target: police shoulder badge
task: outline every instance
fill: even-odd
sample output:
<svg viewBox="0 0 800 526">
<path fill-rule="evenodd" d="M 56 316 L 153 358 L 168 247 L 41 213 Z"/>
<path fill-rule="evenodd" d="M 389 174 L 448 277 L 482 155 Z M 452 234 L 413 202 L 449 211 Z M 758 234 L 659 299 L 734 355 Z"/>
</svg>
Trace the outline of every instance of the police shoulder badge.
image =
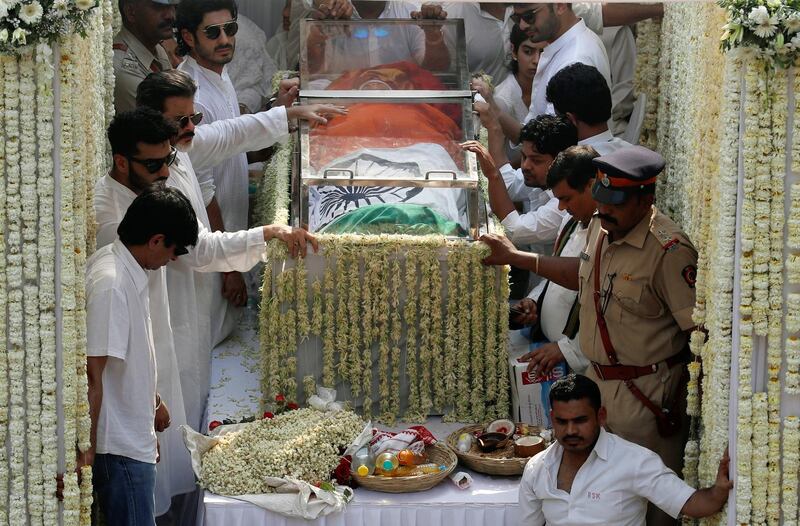
<svg viewBox="0 0 800 526">
<path fill-rule="evenodd" d="M 682 271 L 682 276 L 685 281 L 690 288 L 694 288 L 696 283 L 697 270 L 695 265 L 687 265 Z"/>
</svg>

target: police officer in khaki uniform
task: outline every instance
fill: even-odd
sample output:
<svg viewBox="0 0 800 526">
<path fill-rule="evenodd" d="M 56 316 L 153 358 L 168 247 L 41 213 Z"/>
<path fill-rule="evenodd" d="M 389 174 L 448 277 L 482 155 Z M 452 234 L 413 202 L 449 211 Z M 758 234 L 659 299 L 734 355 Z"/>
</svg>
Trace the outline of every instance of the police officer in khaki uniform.
<svg viewBox="0 0 800 526">
<path fill-rule="evenodd" d="M 689 360 L 688 337 L 693 327 L 692 314 L 695 303 L 696 250 L 677 225 L 653 206 L 656 177 L 664 168 L 664 159 L 658 154 L 640 146 L 631 146 L 592 160 L 599 171 L 592 191 L 599 210 L 588 226 L 587 245 L 579 258 L 558 258 L 522 253 L 501 236 L 487 235 L 482 238 L 493 251 L 484 263 L 522 266 L 566 287 L 579 290 L 581 350 L 592 363 L 586 374 L 599 384 L 608 413 L 607 428 L 620 436 L 655 451 L 670 468 L 680 472 L 688 429 L 685 411 L 685 363 Z M 675 524 L 674 519 L 650 510 L 647 524 Z"/>
<path fill-rule="evenodd" d="M 117 112 L 133 110 L 136 106 L 136 92 L 139 84 L 150 72 L 173 69 L 167 53 L 160 41 L 173 38 L 173 27 L 175 20 L 175 7 L 180 0 L 119 0 L 123 27 L 113 40 L 114 59 L 113 64 L 115 76 L 115 108 Z"/>
</svg>

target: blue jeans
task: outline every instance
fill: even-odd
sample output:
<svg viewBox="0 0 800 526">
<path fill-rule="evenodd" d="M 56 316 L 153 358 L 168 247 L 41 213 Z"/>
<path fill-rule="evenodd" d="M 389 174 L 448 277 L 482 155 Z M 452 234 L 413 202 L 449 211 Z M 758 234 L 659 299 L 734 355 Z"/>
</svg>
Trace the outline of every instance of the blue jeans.
<svg viewBox="0 0 800 526">
<path fill-rule="evenodd" d="M 117 526 L 154 526 L 156 465 L 135 460 L 127 457 L 109 454 L 96 454 L 93 466 L 93 484 L 106 524 Z"/>
</svg>

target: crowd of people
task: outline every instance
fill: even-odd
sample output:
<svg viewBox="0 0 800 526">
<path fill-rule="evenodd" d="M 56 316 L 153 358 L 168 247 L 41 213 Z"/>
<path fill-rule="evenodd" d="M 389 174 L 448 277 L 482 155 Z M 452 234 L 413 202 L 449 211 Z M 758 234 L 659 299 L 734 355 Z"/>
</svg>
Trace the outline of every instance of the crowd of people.
<svg viewBox="0 0 800 526">
<path fill-rule="evenodd" d="M 444 2 L 440 4 L 346 0 L 286 0 L 279 32 L 272 38 L 238 11 L 235 0 L 118 0 L 123 27 L 113 40 L 116 115 L 107 131 L 114 163 L 94 187 L 98 251 L 88 260 L 86 278 L 89 395 L 92 447 L 79 457 L 79 465 L 94 465 L 94 488 L 107 523 L 127 525 L 191 523 L 198 498 L 190 460 L 178 428 L 182 423 L 201 430 L 209 387 L 211 349 L 231 333 L 254 285 L 245 274 L 263 258 L 268 239 L 283 240 L 293 258 L 318 248 L 315 237 L 300 227 L 248 224 L 248 167 L 270 155 L 270 147 L 293 131 L 298 119 L 323 124 L 348 110 L 335 104 L 294 105 L 300 84 L 297 79 L 282 80 L 276 93 L 271 90 L 272 72 L 296 68 L 300 59 L 300 21 L 304 19 L 463 19 L 468 67 L 475 74 L 470 87 L 482 96 L 473 106 L 488 134 L 488 145 L 469 140 L 460 147 L 475 154 L 488 184 L 489 205 L 505 231 L 480 237 L 492 249 L 486 265 L 511 265 L 523 271 L 524 297 L 514 305 L 515 322 L 528 327 L 538 347 L 525 356 L 530 374 L 543 375 L 564 360 L 574 374 L 555 383 L 550 393 L 555 444 L 529 462 L 520 485 L 521 524 L 674 524 L 677 515 L 706 516 L 721 509 L 731 485 L 724 458 L 714 487 L 695 491 L 680 480 L 684 444 L 689 430 L 685 408 L 689 334 L 696 329 L 692 320 L 697 253 L 684 231 L 654 206 L 655 182 L 666 161 L 656 152 L 623 141 L 634 107 L 635 22 L 662 15 L 660 4 Z M 452 60 L 446 34 L 427 24 L 402 54 L 424 68 Z M 384 42 L 391 54 L 404 47 Z M 339 60 L 335 52 L 319 60 Z"/>
</svg>

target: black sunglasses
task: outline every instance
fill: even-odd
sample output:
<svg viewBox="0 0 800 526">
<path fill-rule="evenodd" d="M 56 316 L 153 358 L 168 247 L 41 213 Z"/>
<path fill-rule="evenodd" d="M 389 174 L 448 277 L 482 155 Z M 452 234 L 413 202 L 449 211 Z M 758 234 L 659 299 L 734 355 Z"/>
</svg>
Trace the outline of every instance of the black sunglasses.
<svg viewBox="0 0 800 526">
<path fill-rule="evenodd" d="M 139 159 L 132 157 L 128 157 L 129 160 L 140 164 L 144 166 L 151 175 L 157 172 L 166 164 L 166 166 L 171 166 L 176 158 L 177 150 L 172 146 L 169 154 L 163 158 L 155 159 Z"/>
<path fill-rule="evenodd" d="M 197 112 L 190 115 L 185 115 L 176 117 L 175 120 L 178 124 L 181 129 L 186 127 L 190 120 L 194 125 L 198 125 L 202 121 L 203 117 L 203 112 Z"/>
<path fill-rule="evenodd" d="M 526 11 L 520 14 L 514 13 L 510 15 L 510 18 L 517 26 L 522 19 L 526 24 L 531 25 L 533 24 L 536 18 L 538 12 L 547 6 L 540 6 L 540 7 Z"/>
<path fill-rule="evenodd" d="M 174 255 L 177 257 L 187 254 L 188 254 L 188 250 L 185 246 L 179 245 L 175 245 L 174 251 Z"/>
<path fill-rule="evenodd" d="M 202 30 L 208 39 L 215 40 L 219 38 L 223 30 L 228 37 L 231 37 L 237 34 L 239 26 L 237 21 L 233 20 L 224 23 L 206 26 Z"/>
</svg>

